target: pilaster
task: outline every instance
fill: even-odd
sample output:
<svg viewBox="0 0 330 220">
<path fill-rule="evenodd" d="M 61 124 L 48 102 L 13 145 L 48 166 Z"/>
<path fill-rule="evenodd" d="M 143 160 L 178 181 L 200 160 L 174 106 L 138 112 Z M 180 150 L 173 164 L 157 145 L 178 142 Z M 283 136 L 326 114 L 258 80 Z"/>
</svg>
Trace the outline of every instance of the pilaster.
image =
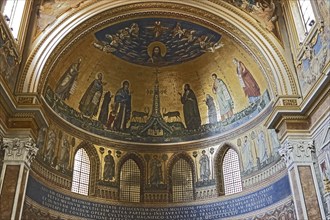
<svg viewBox="0 0 330 220">
<path fill-rule="evenodd" d="M 0 143 L 1 149 L 5 151 L 0 181 L 0 215 L 1 219 L 20 219 L 21 217 L 22 210 L 25 197 L 25 192 L 31 163 L 35 157 L 37 153 L 38 149 L 34 141 L 30 138 L 1 138 Z"/>
<path fill-rule="evenodd" d="M 282 158 L 286 163 L 287 168 L 294 200 L 297 219 L 325 219 L 325 215 L 321 198 L 321 195 L 317 184 L 317 180 L 314 168 L 314 159 L 315 149 L 313 141 L 311 139 L 304 137 L 296 137 L 294 138 L 288 137 L 283 143 L 279 151 Z"/>
<path fill-rule="evenodd" d="M 327 210 L 330 210 L 330 192 L 326 192 L 324 195 L 325 202 L 327 206 Z M 326 219 L 330 219 L 330 215 L 328 214 L 326 218 Z M 329 214 L 329 211 L 328 212 Z"/>
<path fill-rule="evenodd" d="M 325 178 L 323 180 L 325 188 L 324 191 L 325 191 L 323 196 L 324 198 L 327 209 L 327 214 L 326 219 L 330 219 L 330 181 L 325 175 Z"/>
</svg>

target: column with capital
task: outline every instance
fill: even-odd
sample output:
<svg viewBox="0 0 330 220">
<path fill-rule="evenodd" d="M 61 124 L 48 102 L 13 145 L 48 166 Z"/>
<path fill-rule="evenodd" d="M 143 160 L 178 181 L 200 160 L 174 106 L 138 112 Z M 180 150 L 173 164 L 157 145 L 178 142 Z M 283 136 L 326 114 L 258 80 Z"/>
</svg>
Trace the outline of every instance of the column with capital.
<svg viewBox="0 0 330 220">
<path fill-rule="evenodd" d="M 317 180 L 313 164 L 314 160 L 315 148 L 312 140 L 305 138 L 287 138 L 284 142 L 279 150 L 279 152 L 285 162 L 288 169 L 288 174 L 290 181 L 291 189 L 295 206 L 296 215 L 297 219 L 325 219 L 325 215 L 320 192 L 318 187 Z"/>
<path fill-rule="evenodd" d="M 35 157 L 37 153 L 38 149 L 34 141 L 30 138 L 1 138 L 0 143 L 1 150 L 5 151 L 2 170 L 0 180 L 0 219 L 20 219 L 21 217 L 23 205 L 25 197 L 25 192 L 31 163 Z"/>
</svg>

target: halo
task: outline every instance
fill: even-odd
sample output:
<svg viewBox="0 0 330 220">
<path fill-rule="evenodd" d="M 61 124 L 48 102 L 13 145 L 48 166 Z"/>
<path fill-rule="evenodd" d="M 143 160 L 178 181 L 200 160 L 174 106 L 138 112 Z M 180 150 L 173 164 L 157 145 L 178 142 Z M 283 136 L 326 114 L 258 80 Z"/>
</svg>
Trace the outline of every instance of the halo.
<svg viewBox="0 0 330 220">
<path fill-rule="evenodd" d="M 155 42 L 151 42 L 148 46 L 147 48 L 147 52 L 150 58 L 151 56 L 152 58 L 152 54 L 154 47 L 158 46 L 161 50 L 161 56 L 164 57 L 167 52 L 167 49 L 164 43 L 157 41 L 153 41 Z"/>
<path fill-rule="evenodd" d="M 98 79 L 98 75 L 101 74 L 103 79 L 104 75 L 101 71 L 97 72 L 95 75 L 95 79 Z"/>
<path fill-rule="evenodd" d="M 124 82 L 128 82 L 129 86 L 130 84 L 129 80 L 123 80 L 121 83 L 122 87 L 124 83 Z"/>
</svg>

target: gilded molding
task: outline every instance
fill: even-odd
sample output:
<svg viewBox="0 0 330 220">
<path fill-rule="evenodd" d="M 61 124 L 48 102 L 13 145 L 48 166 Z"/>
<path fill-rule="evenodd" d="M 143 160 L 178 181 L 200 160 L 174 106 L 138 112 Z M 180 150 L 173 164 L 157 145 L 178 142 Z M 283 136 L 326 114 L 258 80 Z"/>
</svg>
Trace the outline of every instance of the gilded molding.
<svg viewBox="0 0 330 220">
<path fill-rule="evenodd" d="M 18 104 L 33 104 L 35 99 L 34 97 L 19 97 L 17 98 Z"/>
<path fill-rule="evenodd" d="M 298 104 L 296 99 L 283 99 L 283 105 L 286 106 L 297 106 Z"/>
<path fill-rule="evenodd" d="M 288 121 L 292 120 L 297 121 L 306 121 L 308 120 L 308 116 L 294 115 L 287 115 L 289 116 L 284 116 L 283 119 L 283 121 Z"/>
</svg>

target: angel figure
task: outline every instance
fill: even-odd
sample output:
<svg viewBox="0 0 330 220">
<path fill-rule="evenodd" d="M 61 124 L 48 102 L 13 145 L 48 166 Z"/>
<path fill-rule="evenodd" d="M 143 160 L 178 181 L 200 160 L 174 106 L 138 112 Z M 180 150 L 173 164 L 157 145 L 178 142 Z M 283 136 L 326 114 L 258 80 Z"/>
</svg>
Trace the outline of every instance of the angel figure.
<svg viewBox="0 0 330 220">
<path fill-rule="evenodd" d="M 224 46 L 225 45 L 219 42 L 221 41 L 219 41 L 215 43 L 214 42 L 210 42 L 205 49 L 206 52 L 211 52 L 213 53 L 218 49 Z"/>
<path fill-rule="evenodd" d="M 184 31 L 183 37 L 182 39 L 186 40 L 187 42 L 191 42 L 196 39 L 195 38 L 193 35 L 196 31 L 194 30 L 187 30 L 183 29 Z"/>
<path fill-rule="evenodd" d="M 195 44 L 198 44 L 199 45 L 201 49 L 205 49 L 206 47 L 207 42 L 208 38 L 209 37 L 205 35 L 201 35 L 203 36 L 198 37 L 195 42 Z"/>
<path fill-rule="evenodd" d="M 134 37 L 138 37 L 139 33 L 139 27 L 137 23 L 132 23 L 132 24 L 129 29 L 129 33 Z"/>
<path fill-rule="evenodd" d="M 147 29 L 152 29 L 153 34 L 154 32 L 154 37 L 156 38 L 161 36 L 163 34 L 164 30 L 165 30 L 169 29 L 167 27 L 163 27 L 161 24 L 161 21 L 155 21 L 154 24 L 155 25 L 151 27 L 147 27 Z"/>
<path fill-rule="evenodd" d="M 129 32 L 129 28 L 123 28 L 125 29 L 120 29 L 117 34 L 121 40 L 125 40 L 123 39 L 128 38 L 130 37 Z"/>
<path fill-rule="evenodd" d="M 180 39 L 182 37 L 184 33 L 184 29 L 181 28 L 181 24 L 180 25 L 179 21 L 173 29 L 172 32 L 172 36 L 174 39 L 177 35 Z"/>
<path fill-rule="evenodd" d="M 221 41 L 219 41 L 215 43 L 210 41 L 208 36 L 204 35 L 200 36 L 202 37 L 198 37 L 195 43 L 195 44 L 199 44 L 202 52 L 211 52 L 213 53 L 218 49 L 224 46 L 225 45 L 219 42 Z"/>
<path fill-rule="evenodd" d="M 122 45 L 122 41 L 120 37 L 120 35 L 119 37 L 116 33 L 116 35 L 107 34 L 105 35 L 106 39 L 110 41 L 109 44 L 110 45 L 116 47 L 118 47 L 121 43 Z"/>
<path fill-rule="evenodd" d="M 157 37 L 158 37 L 162 34 L 163 30 L 162 25 L 161 27 L 161 22 L 160 21 L 156 21 L 155 23 L 154 30 L 153 29 L 156 38 Z"/>
<path fill-rule="evenodd" d="M 111 53 L 117 50 L 117 49 L 113 47 L 108 43 L 103 41 L 101 44 L 96 42 L 93 43 L 93 46 L 98 49 L 102 51 L 107 53 Z"/>
</svg>

